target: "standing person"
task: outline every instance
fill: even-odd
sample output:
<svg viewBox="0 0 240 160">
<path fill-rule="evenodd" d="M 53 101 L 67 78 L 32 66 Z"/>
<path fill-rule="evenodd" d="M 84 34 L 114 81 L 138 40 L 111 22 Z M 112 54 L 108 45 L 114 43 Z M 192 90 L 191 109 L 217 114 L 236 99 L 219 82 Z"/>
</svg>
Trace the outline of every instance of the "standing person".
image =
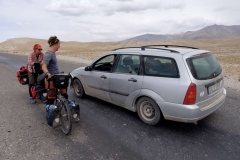
<svg viewBox="0 0 240 160">
<path fill-rule="evenodd" d="M 44 55 L 44 57 L 42 63 L 42 69 L 44 73 L 48 75 L 48 78 L 46 79 L 51 79 L 52 75 L 55 74 L 60 74 L 57 62 L 56 53 L 60 47 L 60 41 L 56 36 L 52 36 L 48 39 L 49 49 Z M 67 99 L 68 97 L 66 90 L 67 89 L 61 89 L 60 91 L 63 96 Z M 49 88 L 48 84 L 49 86 L 50 84 L 50 88 L 53 88 L 53 85 L 51 80 L 49 84 L 46 80 L 45 83 L 46 88 Z M 52 103 L 54 102 L 48 99 L 48 103 Z"/>
<path fill-rule="evenodd" d="M 28 57 L 28 69 L 29 85 L 29 90 L 30 100 L 29 98 L 30 103 L 35 103 L 35 100 L 32 95 L 31 91 L 31 87 L 35 85 L 37 82 L 37 74 L 39 73 L 37 73 L 40 68 L 40 63 L 42 62 L 44 54 L 42 52 L 42 48 L 40 44 L 35 44 L 33 47 L 34 52 L 30 53 Z M 36 68 L 39 67 L 38 69 Z"/>
</svg>

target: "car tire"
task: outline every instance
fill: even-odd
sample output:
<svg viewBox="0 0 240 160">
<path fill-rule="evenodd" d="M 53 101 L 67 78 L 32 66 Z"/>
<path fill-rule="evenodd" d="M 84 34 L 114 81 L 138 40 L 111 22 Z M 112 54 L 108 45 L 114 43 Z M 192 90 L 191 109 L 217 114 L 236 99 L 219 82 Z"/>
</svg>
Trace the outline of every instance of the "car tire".
<svg viewBox="0 0 240 160">
<path fill-rule="evenodd" d="M 146 97 L 141 97 L 137 103 L 137 112 L 140 119 L 145 123 L 149 125 L 155 125 L 159 123 L 159 122 L 163 120 L 163 116 L 161 111 L 159 107 L 155 101 L 150 98 Z"/>
<path fill-rule="evenodd" d="M 76 97 L 81 98 L 83 98 L 85 96 L 85 92 L 81 82 L 79 81 L 81 80 L 75 79 L 74 78 L 73 85 L 74 92 L 76 96 Z"/>
</svg>

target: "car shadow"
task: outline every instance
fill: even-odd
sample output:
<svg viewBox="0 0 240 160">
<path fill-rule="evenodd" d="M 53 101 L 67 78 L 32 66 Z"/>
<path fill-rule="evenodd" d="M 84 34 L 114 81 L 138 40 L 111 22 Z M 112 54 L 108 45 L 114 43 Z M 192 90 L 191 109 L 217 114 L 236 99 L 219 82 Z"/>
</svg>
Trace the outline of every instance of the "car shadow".
<svg viewBox="0 0 240 160">
<path fill-rule="evenodd" d="M 134 125 L 138 125 L 138 127 L 146 129 L 153 129 L 158 130 L 158 129 L 171 131 L 172 130 L 176 132 L 188 132 L 186 133 L 194 132 L 200 128 L 208 126 L 209 122 L 210 124 L 211 122 L 208 117 L 202 120 L 198 121 L 197 125 L 193 123 L 175 122 L 177 121 L 164 120 L 158 124 L 154 126 L 149 125 L 142 122 L 138 116 L 137 112 L 133 112 L 127 109 L 118 106 L 113 104 L 99 99 L 94 97 L 88 96 L 87 96 L 83 98 L 85 99 L 79 99 L 77 100 L 81 103 L 85 103 L 87 105 L 98 104 L 93 108 L 96 109 L 96 113 L 98 113 L 103 110 L 107 113 L 112 113 L 109 116 L 105 114 L 106 117 L 117 116 L 122 117 L 126 117 L 121 119 L 122 123 Z M 209 115 L 210 118 L 213 115 Z M 130 120 L 132 122 L 127 122 Z"/>
<path fill-rule="evenodd" d="M 146 124 L 140 120 L 137 113 L 110 103 L 91 96 L 87 96 L 82 99 L 77 98 L 78 102 L 86 106 L 86 107 L 83 107 L 83 111 L 87 106 L 87 109 L 91 109 L 95 117 L 95 122 L 100 125 L 104 125 L 108 124 L 118 126 L 123 129 L 122 132 L 131 132 L 137 134 L 142 133 L 147 134 L 150 139 L 150 137 L 154 138 L 158 137 L 162 135 L 183 136 L 185 139 L 187 135 L 190 138 L 201 136 L 198 138 L 202 139 L 206 136 L 216 136 L 220 137 L 220 135 L 224 135 L 230 137 L 234 137 L 237 133 L 237 129 L 231 129 L 234 131 L 229 135 L 229 128 L 231 128 L 229 121 L 233 121 L 233 118 L 230 116 L 226 116 L 226 111 L 228 111 L 228 107 L 224 106 L 220 108 L 208 116 L 201 120 L 196 124 L 192 123 L 176 122 L 177 121 L 164 120 L 160 123 L 154 126 Z M 98 119 L 102 119 L 99 122 Z M 107 124 L 101 124 L 105 122 Z"/>
</svg>

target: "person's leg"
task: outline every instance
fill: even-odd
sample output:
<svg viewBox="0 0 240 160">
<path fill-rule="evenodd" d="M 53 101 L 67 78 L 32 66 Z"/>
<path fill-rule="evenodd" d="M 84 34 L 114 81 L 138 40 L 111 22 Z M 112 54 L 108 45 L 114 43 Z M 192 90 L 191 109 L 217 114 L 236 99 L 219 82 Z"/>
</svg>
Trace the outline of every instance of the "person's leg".
<svg viewBox="0 0 240 160">
<path fill-rule="evenodd" d="M 35 85 L 29 84 L 29 96 L 32 97 L 31 88 L 31 87 Z"/>
<path fill-rule="evenodd" d="M 67 89 L 60 89 L 60 92 L 62 96 L 66 99 L 68 99 Z"/>
<path fill-rule="evenodd" d="M 38 99 L 42 101 L 43 101 L 42 93 L 44 92 L 40 91 L 40 90 L 44 89 L 42 88 L 41 87 L 38 83 L 36 86 L 36 91 L 38 91 L 37 94 Z"/>
<path fill-rule="evenodd" d="M 46 78 L 45 80 L 45 87 L 47 91 L 47 104 L 53 104 L 57 96 L 56 94 L 57 94 L 56 88 L 54 88 L 53 83 L 54 82 L 50 80 L 49 82 Z"/>
<path fill-rule="evenodd" d="M 33 87 L 35 82 L 35 76 L 32 74 L 34 73 L 28 72 L 29 82 L 29 94 L 30 98 L 29 99 L 30 103 L 35 103 L 35 100 L 32 95 L 31 91 L 31 87 Z"/>
</svg>

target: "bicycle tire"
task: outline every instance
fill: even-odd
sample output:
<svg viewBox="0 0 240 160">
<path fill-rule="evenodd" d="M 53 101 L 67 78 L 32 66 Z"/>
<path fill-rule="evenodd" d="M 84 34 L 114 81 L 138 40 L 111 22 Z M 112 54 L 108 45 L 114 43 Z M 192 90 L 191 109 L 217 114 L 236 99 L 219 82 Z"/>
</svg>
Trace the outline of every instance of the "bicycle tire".
<svg viewBox="0 0 240 160">
<path fill-rule="evenodd" d="M 68 103 L 66 103 L 62 101 L 61 100 L 61 105 L 62 105 L 60 109 L 60 117 L 61 125 L 61 129 L 63 132 L 63 133 L 67 135 L 70 134 L 70 133 L 72 129 L 72 120 L 71 111 L 69 106 Z M 68 124 L 66 128 L 65 122 L 67 121 L 67 125 Z"/>
</svg>

